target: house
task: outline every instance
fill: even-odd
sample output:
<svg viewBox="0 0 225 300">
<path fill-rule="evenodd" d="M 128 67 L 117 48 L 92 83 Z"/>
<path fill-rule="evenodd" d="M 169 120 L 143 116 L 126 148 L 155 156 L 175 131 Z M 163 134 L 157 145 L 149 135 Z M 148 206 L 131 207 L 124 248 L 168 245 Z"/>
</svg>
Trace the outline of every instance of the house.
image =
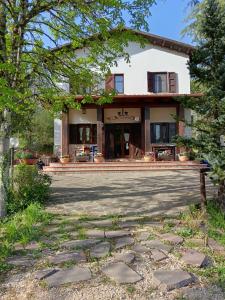
<svg viewBox="0 0 225 300">
<path fill-rule="evenodd" d="M 55 120 L 55 149 L 62 155 L 69 155 L 72 161 L 76 160 L 76 156 L 84 149 L 96 145 L 97 151 L 103 153 L 105 159 L 129 158 L 134 159 L 140 158 L 147 152 L 154 151 L 158 153 L 166 151 L 173 160 L 179 151 L 173 143 L 173 137 L 177 134 L 184 136 L 191 136 L 190 128 L 185 127 L 184 123 L 176 120 L 176 117 L 191 120 L 191 111 L 182 107 L 177 99 L 182 96 L 190 94 L 190 77 L 187 64 L 194 47 L 190 45 L 152 34 L 136 31 L 135 33 L 145 37 L 149 41 L 143 49 L 138 43 L 130 42 L 127 51 L 130 56 L 130 63 L 126 63 L 122 58 L 118 58 L 117 65 L 111 68 L 111 75 L 106 79 L 105 84 L 106 89 L 114 89 L 117 93 L 114 99 L 113 103 L 100 106 L 93 104 L 87 104 L 80 110 L 69 109 L 67 113 L 63 113 L 62 120 Z M 81 95 L 78 99 L 83 99 Z M 80 50 L 81 56 L 83 50 Z"/>
</svg>

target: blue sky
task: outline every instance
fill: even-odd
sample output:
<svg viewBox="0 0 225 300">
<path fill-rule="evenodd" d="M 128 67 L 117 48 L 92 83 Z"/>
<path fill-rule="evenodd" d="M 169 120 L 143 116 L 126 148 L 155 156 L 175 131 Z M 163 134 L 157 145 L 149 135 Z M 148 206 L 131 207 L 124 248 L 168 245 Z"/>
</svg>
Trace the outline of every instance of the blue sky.
<svg viewBox="0 0 225 300">
<path fill-rule="evenodd" d="M 182 29 L 186 26 L 184 19 L 188 14 L 187 3 L 188 5 L 188 0 L 157 0 L 157 5 L 154 5 L 151 10 L 152 16 L 149 20 L 149 27 L 151 33 L 156 34 L 173 39 L 177 40 L 182 42 L 191 43 L 191 38 L 187 37 L 182 38 L 181 33 Z"/>
</svg>

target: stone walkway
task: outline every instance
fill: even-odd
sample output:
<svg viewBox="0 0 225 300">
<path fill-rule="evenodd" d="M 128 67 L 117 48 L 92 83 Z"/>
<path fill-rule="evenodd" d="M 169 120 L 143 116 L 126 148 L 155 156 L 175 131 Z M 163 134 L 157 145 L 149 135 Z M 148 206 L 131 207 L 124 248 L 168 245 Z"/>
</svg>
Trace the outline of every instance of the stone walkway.
<svg viewBox="0 0 225 300">
<path fill-rule="evenodd" d="M 181 221 L 173 219 L 163 219 L 153 220 L 146 218 L 118 217 L 94 220 L 90 217 L 78 217 L 70 215 L 56 215 L 50 224 L 44 228 L 40 240 L 32 242 L 24 247 L 16 245 L 15 254 L 7 261 L 13 268 L 4 279 L 0 289 L 0 296 L 1 300 L 12 299 L 55 299 L 97 300 L 120 299 L 152 299 L 156 300 L 185 299 L 224 300 L 225 294 L 214 283 L 209 284 L 205 278 L 199 275 L 199 270 L 210 268 L 215 262 L 218 255 L 223 256 L 225 252 L 223 247 L 213 240 L 209 241 L 210 248 L 204 246 L 204 233 L 196 229 L 196 234 L 183 238 L 188 229 Z"/>
<path fill-rule="evenodd" d="M 166 214 L 173 214 L 183 210 L 192 203 L 198 202 L 200 198 L 199 173 L 196 171 L 148 171 L 143 172 L 135 172 L 80 174 L 68 175 L 57 175 L 53 177 L 52 194 L 48 207 L 50 211 L 61 213 L 88 214 L 100 216 L 110 214 L 133 215 L 146 215 L 150 216 Z M 213 188 L 207 179 L 208 191 L 208 196 L 213 195 Z"/>
</svg>

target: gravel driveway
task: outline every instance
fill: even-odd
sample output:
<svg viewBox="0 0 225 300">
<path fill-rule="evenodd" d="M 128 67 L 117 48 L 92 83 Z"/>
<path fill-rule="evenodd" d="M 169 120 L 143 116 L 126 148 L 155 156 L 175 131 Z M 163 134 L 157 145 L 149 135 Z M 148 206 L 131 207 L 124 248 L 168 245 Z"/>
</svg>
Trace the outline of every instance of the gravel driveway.
<svg viewBox="0 0 225 300">
<path fill-rule="evenodd" d="M 164 171 L 104 173 L 104 172 L 89 174 L 57 175 L 53 176 L 52 192 L 50 200 L 48 204 L 48 210 L 61 213 L 82 214 L 101 216 L 110 214 L 133 215 L 143 215 L 152 216 L 160 214 L 173 214 L 184 210 L 187 206 L 200 200 L 199 172 L 195 171 Z M 213 187 L 207 179 L 207 197 L 213 196 Z"/>
</svg>

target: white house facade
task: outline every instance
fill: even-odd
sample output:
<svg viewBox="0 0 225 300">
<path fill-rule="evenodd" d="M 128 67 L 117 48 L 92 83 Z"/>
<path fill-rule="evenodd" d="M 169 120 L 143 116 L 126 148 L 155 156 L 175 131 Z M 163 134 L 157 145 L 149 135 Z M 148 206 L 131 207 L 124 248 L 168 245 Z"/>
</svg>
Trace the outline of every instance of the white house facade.
<svg viewBox="0 0 225 300">
<path fill-rule="evenodd" d="M 60 155 L 69 155 L 72 161 L 76 161 L 82 152 L 87 152 L 94 147 L 108 160 L 121 158 L 140 159 L 148 152 L 153 152 L 157 155 L 164 152 L 168 154 L 168 159 L 175 159 L 179 150 L 175 146 L 173 139 L 175 135 L 191 135 L 190 129 L 185 127 L 184 123 L 177 120 L 177 117 L 190 120 L 191 112 L 181 106 L 178 100 L 180 96 L 190 95 L 190 77 L 188 67 L 188 63 L 193 47 L 189 45 L 143 32 L 135 32 L 145 37 L 149 41 L 143 49 L 138 43 L 131 42 L 126 50 L 130 56 L 130 63 L 125 62 L 121 57 L 117 62 L 117 66 L 111 67 L 111 75 L 105 80 L 104 85 L 106 89 L 114 89 L 117 93 L 112 103 L 101 106 L 90 104 L 83 106 L 81 110 L 68 109 L 63 115 L 62 120 L 55 120 L 55 147 Z M 85 55 L 86 49 L 81 49 L 76 52 L 81 56 Z M 82 100 L 82 94 L 76 100 Z"/>
</svg>

